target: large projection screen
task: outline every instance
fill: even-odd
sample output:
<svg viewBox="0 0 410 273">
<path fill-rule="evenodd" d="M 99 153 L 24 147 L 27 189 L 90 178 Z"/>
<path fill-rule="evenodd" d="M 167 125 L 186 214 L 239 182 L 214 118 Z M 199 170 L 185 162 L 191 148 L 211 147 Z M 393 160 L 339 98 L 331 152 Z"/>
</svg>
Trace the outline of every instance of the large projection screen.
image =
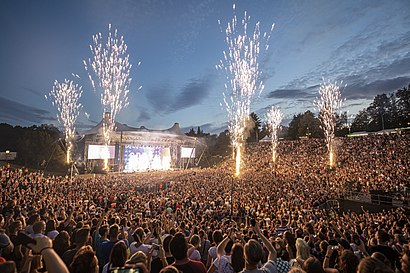
<svg viewBox="0 0 410 273">
<path fill-rule="evenodd" d="M 95 145 L 89 145 L 88 148 L 88 158 L 89 160 L 94 159 L 111 159 L 115 158 L 115 146 Z"/>
<path fill-rule="evenodd" d="M 194 158 L 195 156 L 195 148 L 181 147 L 181 158 Z"/>
<path fill-rule="evenodd" d="M 124 172 L 133 172 L 151 170 L 169 170 L 171 166 L 171 155 L 169 147 L 153 146 L 134 146 L 126 145 L 124 151 Z"/>
</svg>

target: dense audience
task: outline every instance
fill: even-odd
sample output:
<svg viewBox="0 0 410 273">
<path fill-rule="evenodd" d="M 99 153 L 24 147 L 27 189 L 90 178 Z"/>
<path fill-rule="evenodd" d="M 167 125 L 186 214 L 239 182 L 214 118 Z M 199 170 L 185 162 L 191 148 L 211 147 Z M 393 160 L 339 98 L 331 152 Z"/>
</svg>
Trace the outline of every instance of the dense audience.
<svg viewBox="0 0 410 273">
<path fill-rule="evenodd" d="M 337 165 L 329 169 L 326 147 L 321 140 L 283 141 L 279 143 L 277 160 L 273 163 L 269 143 L 248 145 L 244 154 L 241 177 L 234 177 L 232 160 L 228 160 L 218 167 L 205 169 L 152 172 L 123 175 L 85 175 L 74 178 L 46 176 L 39 172 L 27 172 L 4 168 L 0 169 L 0 230 L 0 272 L 200 272 L 409 272 L 409 252 L 410 221 L 403 208 L 374 213 L 339 212 L 319 206 L 327 200 L 337 199 L 350 189 L 366 192 L 380 190 L 397 193 L 405 199 L 409 185 L 410 137 L 407 133 L 342 139 L 338 140 Z"/>
</svg>

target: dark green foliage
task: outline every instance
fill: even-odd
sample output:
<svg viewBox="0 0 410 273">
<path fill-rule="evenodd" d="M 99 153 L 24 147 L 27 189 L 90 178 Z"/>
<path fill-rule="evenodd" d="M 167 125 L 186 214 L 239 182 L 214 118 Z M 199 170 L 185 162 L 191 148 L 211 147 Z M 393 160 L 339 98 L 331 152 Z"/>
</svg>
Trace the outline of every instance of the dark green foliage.
<svg viewBox="0 0 410 273">
<path fill-rule="evenodd" d="M 55 127 L 50 125 L 33 126 L 29 127 L 12 126 L 7 124 L 0 124 L 0 150 L 2 151 L 9 150 L 17 153 L 17 157 L 15 163 L 29 167 L 39 169 L 44 169 L 45 166 L 49 161 L 48 170 L 62 169 L 64 166 L 65 154 L 63 144 L 58 140 L 62 137 L 62 133 Z"/>
</svg>

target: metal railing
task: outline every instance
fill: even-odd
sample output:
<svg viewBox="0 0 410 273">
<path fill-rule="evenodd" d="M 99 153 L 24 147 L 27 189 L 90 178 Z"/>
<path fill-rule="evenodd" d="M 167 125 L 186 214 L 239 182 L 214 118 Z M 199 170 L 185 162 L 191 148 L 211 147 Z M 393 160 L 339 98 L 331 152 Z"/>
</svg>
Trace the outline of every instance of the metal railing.
<svg viewBox="0 0 410 273">
<path fill-rule="evenodd" d="M 322 209 L 339 209 L 340 207 L 339 201 L 334 199 L 330 200 L 328 200 L 325 202 L 319 205 L 318 207 Z"/>
<path fill-rule="evenodd" d="M 344 199 L 348 200 L 374 204 L 379 205 L 387 205 L 395 207 L 400 207 L 407 206 L 410 202 L 410 198 L 387 193 L 386 194 L 368 193 L 353 191 L 348 191 L 344 192 Z"/>
</svg>

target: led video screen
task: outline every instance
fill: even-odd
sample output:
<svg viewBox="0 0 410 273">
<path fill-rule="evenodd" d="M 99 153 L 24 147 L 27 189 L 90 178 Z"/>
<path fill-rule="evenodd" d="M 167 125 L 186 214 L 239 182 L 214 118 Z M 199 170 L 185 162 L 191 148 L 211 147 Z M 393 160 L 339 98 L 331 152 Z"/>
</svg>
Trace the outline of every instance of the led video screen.
<svg viewBox="0 0 410 273">
<path fill-rule="evenodd" d="M 151 170 L 166 170 L 170 169 L 171 161 L 170 148 L 166 147 L 156 146 L 124 146 L 124 172 L 131 172 Z"/>
<path fill-rule="evenodd" d="M 113 159 L 115 156 L 115 146 L 95 145 L 89 145 L 88 148 L 88 159 Z"/>
<path fill-rule="evenodd" d="M 181 147 L 181 158 L 194 158 L 195 156 L 195 148 Z"/>
</svg>

